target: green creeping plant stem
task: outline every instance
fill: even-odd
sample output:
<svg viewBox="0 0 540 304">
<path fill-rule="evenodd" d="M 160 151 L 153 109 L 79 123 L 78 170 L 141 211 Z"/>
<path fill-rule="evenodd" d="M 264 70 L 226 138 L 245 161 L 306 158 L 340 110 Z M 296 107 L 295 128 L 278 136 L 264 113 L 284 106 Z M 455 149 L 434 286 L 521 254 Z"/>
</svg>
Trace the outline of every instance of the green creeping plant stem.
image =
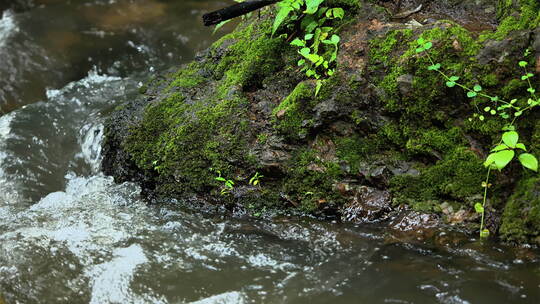
<svg viewBox="0 0 540 304">
<path fill-rule="evenodd" d="M 529 96 L 526 101 L 524 100 L 513 99 L 509 101 L 502 100 L 497 96 L 493 96 L 483 93 L 483 89 L 478 83 L 471 88 L 458 82 L 461 77 L 455 76 L 449 76 L 441 70 L 441 64 L 435 62 L 428 52 L 433 47 L 433 43 L 422 38 L 418 38 L 417 42 L 416 54 L 425 53 L 431 65 L 427 67 L 429 70 L 438 72 L 446 81 L 446 86 L 451 88 L 456 86 L 460 87 L 467 92 L 467 97 L 472 99 L 480 97 L 486 99 L 490 103 L 483 108 L 483 112 L 499 116 L 503 119 L 508 120 L 512 117 L 512 121 L 501 130 L 504 131 L 498 144 L 490 150 L 490 153 L 484 161 L 484 165 L 487 169 L 486 179 L 482 184 L 484 191 L 482 203 L 477 202 L 474 206 L 476 212 L 481 214 L 480 233 L 480 238 L 485 238 L 489 236 L 489 230 L 485 228 L 484 221 L 488 190 L 491 185 L 489 183 L 490 173 L 492 169 L 503 170 L 515 157 L 517 151 L 519 154 L 517 158 L 523 167 L 538 172 L 538 159 L 532 154 L 528 153 L 525 145 L 519 142 L 519 134 L 516 129 L 516 120 L 526 112 L 540 105 L 540 98 L 538 98 L 530 80 L 534 75 L 527 70 L 527 61 L 521 61 L 517 64 L 525 71 L 520 80 L 527 82 L 528 86 L 527 91 Z M 476 103 L 475 105 L 477 111 L 470 120 L 474 118 L 484 121 L 487 117 L 482 114 Z M 524 57 L 530 56 L 530 51 L 526 49 Z"/>
</svg>

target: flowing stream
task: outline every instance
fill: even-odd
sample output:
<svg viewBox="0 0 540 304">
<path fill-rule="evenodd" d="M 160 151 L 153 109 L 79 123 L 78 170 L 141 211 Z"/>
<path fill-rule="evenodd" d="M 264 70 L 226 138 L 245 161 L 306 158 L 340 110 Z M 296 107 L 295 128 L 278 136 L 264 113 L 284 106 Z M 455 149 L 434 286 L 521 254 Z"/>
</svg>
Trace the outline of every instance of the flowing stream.
<svg viewBox="0 0 540 304">
<path fill-rule="evenodd" d="M 437 242 L 394 242 L 381 227 L 319 222 L 310 218 L 241 219 L 219 214 L 205 214 L 174 203 L 157 206 L 145 204 L 139 196 L 139 187 L 128 183 L 118 185 L 99 171 L 103 121 L 115 106 L 135 96 L 141 83 L 155 72 L 187 62 L 218 37 L 199 23 L 202 12 L 228 5 L 233 1 L 189 0 L 18 0 L 25 6 L 5 10 L 0 15 L 0 104 L 3 114 L 0 119 L 0 303 L 250 303 L 540 303 L 540 255 L 536 249 L 508 247 L 489 243 L 481 244 L 473 239 L 447 237 L 441 231 Z"/>
</svg>

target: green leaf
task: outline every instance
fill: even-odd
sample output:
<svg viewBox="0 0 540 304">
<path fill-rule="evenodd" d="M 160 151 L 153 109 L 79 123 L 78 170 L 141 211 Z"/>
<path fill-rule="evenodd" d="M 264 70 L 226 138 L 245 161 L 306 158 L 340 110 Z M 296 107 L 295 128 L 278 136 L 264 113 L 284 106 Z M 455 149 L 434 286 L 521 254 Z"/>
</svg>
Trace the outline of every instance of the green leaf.
<svg viewBox="0 0 540 304">
<path fill-rule="evenodd" d="M 298 66 L 304 65 L 306 61 L 304 60 L 306 59 L 300 59 L 298 62 Z"/>
<path fill-rule="evenodd" d="M 323 83 L 322 82 L 321 80 L 317 80 L 316 85 L 315 96 L 317 96 L 321 88 Z"/>
<path fill-rule="evenodd" d="M 441 65 L 442 64 L 436 63 L 438 64 L 430 65 L 428 68 L 428 70 L 436 70 L 440 69 Z"/>
<path fill-rule="evenodd" d="M 514 113 L 514 116 L 517 117 L 521 116 L 523 113 L 522 111 L 518 111 Z"/>
<path fill-rule="evenodd" d="M 488 112 L 492 109 L 488 106 L 484 108 L 485 113 L 486 112 Z"/>
<path fill-rule="evenodd" d="M 491 115 L 494 115 L 498 112 L 496 110 L 492 109 L 490 112 Z"/>
<path fill-rule="evenodd" d="M 476 97 L 477 95 L 477 93 L 473 91 L 469 91 L 468 93 L 467 91 L 467 97 L 472 98 Z"/>
<path fill-rule="evenodd" d="M 309 40 L 313 38 L 314 34 L 306 34 L 304 38 L 305 40 Z"/>
<path fill-rule="evenodd" d="M 340 42 L 340 37 L 334 34 L 334 36 L 333 34 L 330 40 L 332 41 L 332 43 L 337 44 Z"/>
<path fill-rule="evenodd" d="M 482 115 L 480 115 L 479 118 L 480 121 L 482 121 L 486 118 Z"/>
<path fill-rule="evenodd" d="M 536 93 L 535 92 L 535 89 L 531 88 L 528 88 L 527 91 L 532 94 Z"/>
<path fill-rule="evenodd" d="M 511 125 L 506 125 L 508 126 L 504 126 L 502 129 L 502 131 L 515 131 L 515 126 Z"/>
<path fill-rule="evenodd" d="M 473 89 L 475 92 L 479 92 L 482 91 L 482 87 L 481 86 L 477 84 L 477 85 L 474 86 Z"/>
<path fill-rule="evenodd" d="M 455 82 L 451 81 L 447 81 L 446 84 L 447 87 L 453 87 L 457 84 Z"/>
<path fill-rule="evenodd" d="M 332 9 L 331 9 L 326 12 L 326 16 L 329 18 L 334 18 L 341 19 L 343 18 L 345 13 L 343 9 L 341 8 L 334 8 Z"/>
<path fill-rule="evenodd" d="M 460 79 L 459 78 L 458 76 L 451 76 L 449 79 L 449 80 L 454 82 Z"/>
<path fill-rule="evenodd" d="M 518 158 L 523 167 L 527 168 L 536 172 L 538 171 L 538 161 L 535 156 L 529 153 L 521 153 Z"/>
<path fill-rule="evenodd" d="M 485 162 L 484 161 L 484 166 L 488 167 L 493 164 L 495 165 L 495 166 L 498 170 L 502 170 L 513 158 L 515 154 L 516 153 L 512 150 L 504 150 L 489 154 Z"/>
<path fill-rule="evenodd" d="M 495 97 L 491 97 L 490 100 L 493 102 L 497 102 L 499 99 L 499 97 L 497 96 L 493 96 Z"/>
<path fill-rule="evenodd" d="M 490 233 L 488 229 L 483 229 L 480 233 L 480 237 L 482 238 L 486 238 L 488 237 Z"/>
<path fill-rule="evenodd" d="M 215 180 L 219 181 L 226 182 L 226 179 L 222 177 L 216 177 Z"/>
<path fill-rule="evenodd" d="M 276 32 L 279 27 L 284 21 L 290 13 L 291 12 L 293 11 L 293 8 L 289 6 L 282 6 L 275 17 L 272 29 L 272 36 Z"/>
<path fill-rule="evenodd" d="M 480 203 L 476 203 L 474 206 L 476 212 L 479 213 L 484 213 L 484 208 L 482 204 Z"/>
<path fill-rule="evenodd" d="M 518 141 L 519 137 L 518 133 L 515 131 L 509 131 L 504 133 L 503 132 L 502 138 L 503 142 L 508 146 L 512 148 L 515 148 Z"/>
<path fill-rule="evenodd" d="M 417 39 L 417 44 L 419 45 L 423 45 L 425 42 L 426 41 L 422 38 L 418 38 L 420 39 Z"/>
<path fill-rule="evenodd" d="M 306 47 L 307 48 L 303 48 L 298 52 L 305 57 L 308 57 L 310 54 L 310 49 Z"/>
<path fill-rule="evenodd" d="M 515 148 L 520 149 L 524 151 L 528 151 L 526 149 L 526 146 L 522 143 L 517 143 Z"/>
<path fill-rule="evenodd" d="M 423 47 L 423 48 L 427 50 L 431 48 L 433 46 L 432 42 L 428 42 L 424 44 Z"/>
<path fill-rule="evenodd" d="M 214 29 L 213 31 L 213 35 L 214 34 L 222 27 L 226 24 L 232 20 L 230 18 L 229 20 L 223 21 L 217 24 Z"/>
<path fill-rule="evenodd" d="M 508 149 L 510 148 L 506 145 L 504 144 L 500 144 L 498 145 L 490 151 L 493 152 L 495 152 L 507 149 Z"/>
<path fill-rule="evenodd" d="M 303 12 L 309 14 L 313 14 L 317 11 L 319 6 L 325 0 L 307 0 L 306 3 L 306 10 Z"/>
<path fill-rule="evenodd" d="M 520 61 L 519 64 L 520 67 L 526 67 L 528 63 L 524 61 Z"/>
<path fill-rule="evenodd" d="M 416 48 L 415 52 L 416 50 L 416 53 L 420 53 L 424 51 L 425 49 L 422 47 L 418 47 L 420 48 Z"/>
<path fill-rule="evenodd" d="M 301 40 L 298 38 L 294 39 L 291 43 L 290 41 L 290 45 L 301 47 L 305 47 L 306 45 L 305 41 Z"/>
</svg>

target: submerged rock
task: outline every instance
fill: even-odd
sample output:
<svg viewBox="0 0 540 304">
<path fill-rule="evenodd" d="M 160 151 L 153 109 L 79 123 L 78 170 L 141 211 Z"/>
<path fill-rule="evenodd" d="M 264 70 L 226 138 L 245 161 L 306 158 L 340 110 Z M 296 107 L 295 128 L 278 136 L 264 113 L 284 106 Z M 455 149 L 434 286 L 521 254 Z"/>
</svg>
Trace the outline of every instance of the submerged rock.
<svg viewBox="0 0 540 304">
<path fill-rule="evenodd" d="M 405 211 L 391 221 L 390 225 L 389 225 L 391 236 L 402 241 L 419 240 L 431 239 L 439 229 L 442 222 L 438 216 L 434 214 L 425 213 L 414 211 Z"/>
<path fill-rule="evenodd" d="M 348 198 L 347 202 L 341 211 L 341 219 L 345 221 L 349 221 L 357 223 L 366 223 L 379 221 L 388 219 L 390 211 L 392 211 L 392 203 L 390 193 L 387 191 L 382 191 L 371 187 L 363 186 L 352 187 L 346 184 L 339 184 L 337 187 L 341 188 L 344 195 Z"/>
<path fill-rule="evenodd" d="M 414 235 L 429 235 L 442 221 L 435 214 L 444 212 L 448 221 L 459 225 L 478 220 L 470 212 L 483 189 L 481 185 L 486 173 L 482 157 L 500 138 L 500 129 L 507 122 L 495 114 L 484 121 L 467 119 L 479 108 L 483 108 L 489 100 L 471 100 L 462 89 L 445 87 L 445 80 L 437 73 L 428 69 L 434 60 L 448 75 L 457 75 L 468 87 L 479 83 L 485 90 L 506 100 L 527 97 L 526 83 L 516 79 L 523 73 L 517 64 L 526 48 L 537 49 L 540 3 L 522 0 L 519 6 L 500 4 L 496 9 L 490 1 L 442 1 L 428 5 L 405 20 L 393 20 L 388 12 L 370 1 L 328 1 L 345 8 L 347 15 L 340 28 L 341 38 L 337 72 L 323 82 L 319 94 L 315 95 L 316 83 L 295 69 L 298 53 L 278 34 L 271 36 L 274 9 L 264 10 L 260 18 L 251 18 L 198 56 L 192 64 L 149 83 L 143 96 L 113 113 L 107 125 L 104 146 L 103 170 L 119 181 L 134 180 L 142 185 L 148 197 L 160 200 L 198 197 L 202 201 L 257 215 L 263 210 L 293 211 L 361 223 L 389 220 L 391 211 L 399 205 L 412 209 L 389 224 L 396 231 L 414 231 Z M 506 202 L 517 182 L 524 179 L 516 166 L 492 177 L 488 210 L 500 210 L 518 205 L 521 210 L 529 210 L 527 203 L 514 195 Z M 506 240 L 528 242 L 539 236 L 531 232 L 540 221 L 530 212 L 521 213 L 527 219 L 523 224 L 511 225 L 520 216 L 505 209 L 500 234 Z M 521 120 L 522 140 L 532 149 L 540 147 L 538 115 L 532 113 Z M 429 57 L 415 52 L 419 36 L 434 43 Z M 497 212 L 489 212 L 490 230 L 496 232 L 500 223 Z M 471 25 L 471 6 L 480 9 L 474 12 L 486 26 Z M 443 202 L 449 202 L 456 212 L 440 209 Z M 480 32 L 498 23 L 493 31 Z M 455 11 L 450 10 L 450 4 L 458 5 Z M 436 18 L 455 18 L 455 22 Z M 536 64 L 537 57 L 527 60 Z"/>
</svg>

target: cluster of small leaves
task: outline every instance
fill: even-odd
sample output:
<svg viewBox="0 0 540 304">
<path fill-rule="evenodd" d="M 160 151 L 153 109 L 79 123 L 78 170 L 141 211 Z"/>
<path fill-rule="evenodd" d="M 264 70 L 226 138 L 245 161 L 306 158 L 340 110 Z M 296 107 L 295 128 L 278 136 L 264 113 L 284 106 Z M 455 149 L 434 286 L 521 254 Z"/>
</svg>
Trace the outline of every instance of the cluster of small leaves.
<svg viewBox="0 0 540 304">
<path fill-rule="evenodd" d="M 221 171 L 220 170 L 216 170 L 215 172 L 219 175 L 214 179 L 216 180 L 223 183 L 222 187 L 220 192 L 222 196 L 226 195 L 231 193 L 234 189 L 235 182 L 233 180 L 222 177 Z M 210 170 L 212 171 L 213 169 L 211 168 Z"/>
<path fill-rule="evenodd" d="M 460 87 L 467 92 L 467 97 L 472 99 L 478 97 L 482 97 L 488 100 L 491 104 L 484 107 L 483 112 L 493 115 L 498 115 L 504 119 L 508 119 L 513 118 L 509 124 L 502 129 L 503 133 L 500 142 L 492 149 L 484 162 L 484 166 L 488 169 L 486 179 L 482 184 L 484 191 L 483 203 L 478 202 L 474 205 L 475 211 L 481 215 L 480 232 L 480 237 L 483 238 L 489 236 L 489 230 L 484 228 L 485 205 L 487 200 L 487 191 L 490 186 L 489 181 L 489 177 L 491 169 L 503 170 L 515 157 L 517 151 L 519 154 L 517 158 L 524 168 L 537 172 L 538 170 L 538 159 L 532 154 L 528 153 L 526 147 L 523 143 L 519 143 L 519 136 L 515 126 L 516 121 L 524 112 L 532 109 L 540 104 L 540 99 L 535 94 L 536 92 L 530 80 L 534 75 L 527 71 L 527 61 L 521 61 L 517 64 L 524 70 L 524 75 L 520 76 L 522 81 L 527 81 L 528 85 L 527 91 L 529 95 L 526 102 L 520 101 L 513 99 L 509 101 L 505 101 L 496 96 L 492 96 L 484 93 L 481 85 L 477 84 L 471 88 L 457 81 L 461 78 L 455 75 L 450 76 L 444 73 L 441 69 L 441 64 L 434 61 L 429 54 L 428 50 L 433 47 L 432 42 L 419 38 L 417 42 L 416 54 L 425 53 L 430 62 L 429 70 L 438 72 L 445 80 L 446 86 L 452 88 L 456 86 Z M 485 121 L 485 116 L 480 113 L 474 113 L 472 118 L 476 118 L 481 121 Z M 530 56 L 530 51 L 526 50 L 524 57 Z"/>
<path fill-rule="evenodd" d="M 262 175 L 258 173 L 260 172 L 256 172 L 254 176 L 250 178 L 249 183 L 251 185 L 256 186 L 260 185 L 260 179 L 265 176 Z"/>
<path fill-rule="evenodd" d="M 338 48 L 340 37 L 334 33 L 335 29 L 327 24 L 329 20 L 339 19 L 343 19 L 345 12 L 341 7 L 331 8 L 322 6 L 324 0 L 283 0 L 278 4 L 279 10 L 274 21 L 272 32 L 273 35 L 288 16 L 292 21 L 298 21 L 301 32 L 290 44 L 294 46 L 298 47 L 298 52 L 302 57 L 297 63 L 309 78 L 310 77 L 317 79 L 316 95 L 322 85 L 321 78 L 333 75 L 335 71 L 334 64 L 337 58 Z M 328 52 L 325 46 L 333 48 Z"/>
</svg>

